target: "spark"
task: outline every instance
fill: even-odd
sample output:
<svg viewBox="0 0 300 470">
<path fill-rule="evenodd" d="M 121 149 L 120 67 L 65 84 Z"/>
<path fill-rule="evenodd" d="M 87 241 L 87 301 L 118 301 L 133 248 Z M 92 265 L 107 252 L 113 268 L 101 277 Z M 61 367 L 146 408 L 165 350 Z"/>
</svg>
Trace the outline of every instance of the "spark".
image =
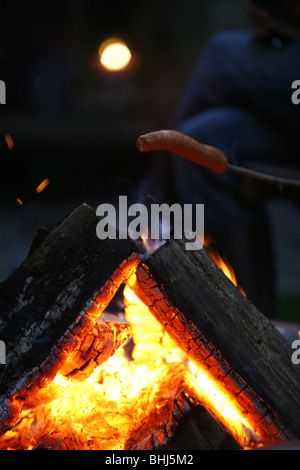
<svg viewBox="0 0 300 470">
<path fill-rule="evenodd" d="M 49 183 L 50 182 L 48 178 L 45 179 L 37 186 L 36 191 L 38 193 L 42 192 Z"/>
<path fill-rule="evenodd" d="M 7 145 L 10 150 L 14 148 L 14 142 L 10 134 L 6 134 L 5 136 L 5 140 Z"/>
</svg>

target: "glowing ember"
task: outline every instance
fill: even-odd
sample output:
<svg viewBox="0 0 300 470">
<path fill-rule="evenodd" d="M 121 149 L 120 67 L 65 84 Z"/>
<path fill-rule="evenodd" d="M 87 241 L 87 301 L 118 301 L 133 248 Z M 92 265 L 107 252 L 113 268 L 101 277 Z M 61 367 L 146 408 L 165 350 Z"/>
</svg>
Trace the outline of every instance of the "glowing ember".
<svg viewBox="0 0 300 470">
<path fill-rule="evenodd" d="M 245 445 L 249 436 L 253 437 L 248 425 L 243 416 L 239 415 L 234 406 L 219 388 L 217 383 L 212 381 L 206 373 L 193 365 L 152 315 L 146 306 L 138 299 L 129 286 L 134 280 L 134 275 L 124 289 L 125 317 L 132 327 L 134 346 L 130 359 L 125 353 L 125 348 L 121 348 L 105 363 L 95 369 L 91 376 L 81 383 L 68 380 L 58 374 L 48 389 L 42 391 L 43 396 L 40 400 L 38 396 L 33 398 L 32 408 L 23 412 L 19 424 L 0 438 L 0 449 L 34 449 L 40 446 L 53 449 L 79 449 L 122 450 L 129 434 L 139 421 L 155 410 L 165 405 L 166 400 L 172 393 L 172 385 L 176 377 L 185 382 L 194 393 L 195 397 L 226 427 L 241 445 Z"/>
<path fill-rule="evenodd" d="M 174 376 L 184 363 L 185 366 L 184 373 L 185 382 L 194 390 L 194 395 L 200 402 L 205 404 L 206 409 L 212 413 L 230 432 L 241 445 L 245 445 L 248 435 L 255 436 L 251 431 L 251 426 L 238 410 L 232 399 L 220 386 L 218 382 L 214 379 L 205 371 L 194 365 L 179 348 L 173 340 L 164 330 L 158 321 L 154 318 L 149 310 L 136 296 L 130 288 L 126 286 L 124 293 L 128 303 L 126 310 L 126 314 L 133 328 L 133 338 L 136 346 L 133 351 L 132 355 L 135 360 L 139 361 L 143 360 L 147 362 L 148 367 L 151 367 L 151 359 L 153 365 L 153 356 L 159 357 L 167 363 Z M 134 284 L 135 280 L 135 275 L 133 275 L 128 283 Z M 165 390 L 165 395 L 171 391 Z"/>
<path fill-rule="evenodd" d="M 58 373 L 53 381 L 46 389 L 42 389 L 30 400 L 17 425 L 0 438 L 0 449 L 29 450 L 39 448 L 55 449 L 106 450 L 123 450 L 130 442 L 130 435 L 135 432 L 141 422 L 157 412 L 168 404 L 169 397 L 177 392 L 178 383 L 183 383 L 191 393 L 191 399 L 200 403 L 226 428 L 242 447 L 256 447 L 262 444 L 259 438 L 252 430 L 250 424 L 218 381 L 210 376 L 208 371 L 193 364 L 132 290 L 136 277 L 133 273 L 124 287 L 125 316 L 122 320 L 130 323 L 132 334 L 133 348 L 129 354 L 127 346 L 121 348 L 103 364 L 97 367 L 89 377 L 82 381 L 71 380 Z M 236 282 L 233 272 L 219 256 L 213 255 L 216 261 L 234 283 Z M 158 437 L 162 431 L 158 428 Z"/>
<path fill-rule="evenodd" d="M 22 207 L 23 203 L 22 200 L 19 198 L 17 198 L 16 200 Z"/>
</svg>

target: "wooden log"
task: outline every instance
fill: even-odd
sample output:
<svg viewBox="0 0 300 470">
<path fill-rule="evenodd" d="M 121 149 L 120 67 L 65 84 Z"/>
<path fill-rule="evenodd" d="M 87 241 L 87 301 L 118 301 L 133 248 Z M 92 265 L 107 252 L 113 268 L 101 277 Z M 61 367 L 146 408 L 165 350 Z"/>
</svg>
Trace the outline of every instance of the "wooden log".
<svg viewBox="0 0 300 470">
<path fill-rule="evenodd" d="M 203 405 L 198 404 L 191 409 L 180 421 L 173 437 L 168 444 L 168 449 L 177 451 L 182 450 L 238 450 L 242 448 L 229 432 L 223 425 L 216 420 L 214 418 Z"/>
<path fill-rule="evenodd" d="M 61 374 L 73 380 L 82 381 L 89 377 L 95 368 L 108 360 L 130 337 L 132 333 L 130 324 L 126 322 L 106 320 L 104 321 L 98 320 L 93 327 L 87 334 L 82 342 L 72 352 L 60 370 Z"/>
<path fill-rule="evenodd" d="M 84 347 L 84 342 L 95 326 L 95 322 L 99 318 L 121 284 L 138 264 L 139 258 L 134 244 L 127 240 L 99 240 L 96 235 L 97 218 L 94 209 L 84 204 L 75 210 L 59 224 L 43 237 L 41 241 L 33 247 L 30 254 L 9 278 L 0 285 L 0 337 L 6 346 L 6 365 L 0 365 L 0 435 L 15 424 L 28 396 L 34 396 L 40 389 L 48 386 L 72 352 Z"/>
<path fill-rule="evenodd" d="M 153 314 L 169 334 L 195 364 L 205 368 L 232 397 L 241 413 L 249 419 L 252 428 L 264 442 L 268 444 L 292 440 L 300 436 L 300 368 L 292 363 L 290 346 L 285 339 L 263 314 L 252 305 L 213 262 L 204 249 L 196 251 L 186 251 L 184 241 L 174 240 L 166 243 L 138 267 L 135 281 L 131 286 L 136 294 L 150 309 Z"/>
<path fill-rule="evenodd" d="M 187 384 L 184 379 L 184 374 L 177 374 L 172 381 L 172 387 L 170 390 L 170 379 L 168 375 L 166 376 L 165 383 L 162 379 L 161 389 L 170 391 L 157 401 L 153 401 L 149 410 L 136 424 L 131 430 L 124 445 L 124 450 L 219 450 L 224 449 L 229 450 L 242 449 L 239 444 L 222 425 L 217 422 L 214 418 L 199 402 Z"/>
</svg>

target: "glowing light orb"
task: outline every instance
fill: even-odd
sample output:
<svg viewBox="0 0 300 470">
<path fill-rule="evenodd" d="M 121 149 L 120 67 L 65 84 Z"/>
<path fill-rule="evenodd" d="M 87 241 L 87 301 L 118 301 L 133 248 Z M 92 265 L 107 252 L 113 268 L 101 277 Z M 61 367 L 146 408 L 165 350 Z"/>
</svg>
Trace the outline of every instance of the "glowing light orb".
<svg viewBox="0 0 300 470">
<path fill-rule="evenodd" d="M 123 69 L 128 65 L 130 61 L 132 56 L 130 50 L 126 44 L 122 39 L 116 38 L 110 38 L 105 41 L 100 45 L 98 53 L 99 53 L 100 62 L 102 66 L 111 71 L 119 71 Z"/>
</svg>

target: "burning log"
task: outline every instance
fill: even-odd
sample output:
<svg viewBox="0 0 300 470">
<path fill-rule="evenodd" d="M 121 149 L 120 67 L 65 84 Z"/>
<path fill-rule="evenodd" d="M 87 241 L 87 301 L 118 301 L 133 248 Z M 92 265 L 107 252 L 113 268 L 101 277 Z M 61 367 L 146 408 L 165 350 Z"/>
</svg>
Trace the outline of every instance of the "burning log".
<svg viewBox="0 0 300 470">
<path fill-rule="evenodd" d="M 172 382 L 172 389 L 169 395 L 160 397 L 153 405 L 149 413 L 141 419 L 131 431 L 125 443 L 124 450 L 218 450 L 225 449 L 229 450 L 242 449 L 238 443 L 224 427 L 214 419 L 214 417 L 201 406 L 198 400 L 193 396 L 193 392 L 183 379 L 184 374 L 177 376 Z M 165 387 L 168 390 L 169 379 L 167 376 Z M 161 388 L 164 389 L 163 383 Z"/>
<path fill-rule="evenodd" d="M 60 373 L 68 378 L 70 378 L 82 381 L 89 377 L 95 368 L 105 362 L 118 350 L 121 345 L 125 344 L 131 335 L 131 328 L 129 323 L 118 321 L 100 321 L 102 320 L 96 322 L 92 330 L 88 332 L 84 339 L 81 343 L 78 348 L 74 349 L 63 366 L 60 370 Z"/>
<path fill-rule="evenodd" d="M 186 251 L 184 241 L 173 241 L 166 244 L 142 262 L 134 244 L 126 240 L 99 240 L 96 235 L 97 221 L 94 210 L 84 204 L 35 242 L 27 259 L 0 287 L 0 336 L 7 350 L 6 364 L 0 366 L 0 435 L 1 449 L 164 449 L 211 448 L 215 449 L 247 447 L 249 442 L 273 444 L 295 439 L 300 435 L 299 422 L 300 371 L 292 364 L 290 347 L 277 330 L 225 276 L 203 249 L 198 251 Z M 102 314 L 118 290 L 124 280 L 125 322 L 117 316 Z M 120 348 L 130 336 L 134 344 L 128 358 Z"/>
<path fill-rule="evenodd" d="M 242 448 L 229 432 L 208 412 L 204 406 L 199 404 L 195 406 L 192 406 L 185 416 L 182 417 L 177 427 L 173 437 L 168 445 L 168 449 L 173 450 L 237 450 Z M 185 396 L 179 398 L 187 400 Z"/>
<path fill-rule="evenodd" d="M 121 283 L 129 277 L 139 260 L 135 245 L 127 240 L 99 240 L 96 235 L 97 218 L 93 209 L 85 204 L 75 210 L 33 247 L 28 257 L 14 273 L 0 285 L 0 337 L 6 346 L 6 364 L 0 366 L 0 435 L 15 424 L 27 400 L 49 385 L 59 370 L 64 367 L 67 376 L 86 377 L 92 370 L 94 365 L 106 360 L 131 334 L 128 325 L 115 325 L 103 322 L 95 323 L 115 294 Z"/>
<path fill-rule="evenodd" d="M 291 351 L 288 343 L 263 314 L 256 309 L 251 303 L 229 280 L 210 258 L 204 249 L 196 251 L 185 251 L 183 241 L 170 241 L 160 248 L 137 268 L 135 280 L 131 282 L 131 288 L 190 359 L 195 364 L 209 373 L 232 398 L 242 415 L 246 416 L 252 427 L 265 444 L 270 444 L 292 440 L 300 436 L 300 370 L 291 362 Z"/>
</svg>

